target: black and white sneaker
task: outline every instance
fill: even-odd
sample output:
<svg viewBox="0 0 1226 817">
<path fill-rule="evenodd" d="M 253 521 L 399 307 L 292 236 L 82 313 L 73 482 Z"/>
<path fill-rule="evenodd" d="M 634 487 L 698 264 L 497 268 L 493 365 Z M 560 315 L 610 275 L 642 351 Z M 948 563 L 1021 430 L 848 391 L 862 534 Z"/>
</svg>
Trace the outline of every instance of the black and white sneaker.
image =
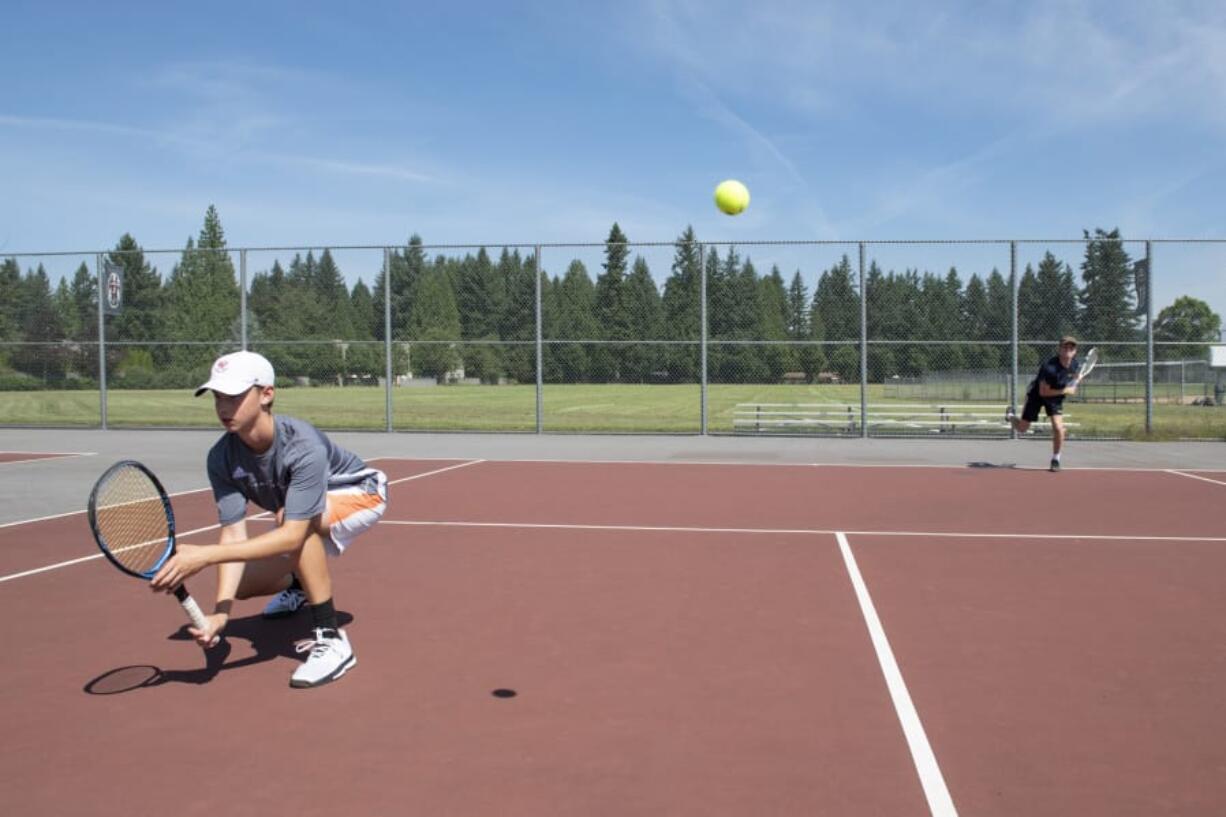
<svg viewBox="0 0 1226 817">
<path fill-rule="evenodd" d="M 344 631 L 320 628 L 315 628 L 314 638 L 299 642 L 296 646 L 296 651 L 310 653 L 307 659 L 291 676 L 290 686 L 296 688 L 309 688 L 323 685 L 337 680 L 356 665 L 356 657 Z"/>
<path fill-rule="evenodd" d="M 1061 464 L 1059 459 L 1052 458 L 1049 469 L 1052 472 L 1059 472 L 1061 469 Z"/>
<path fill-rule="evenodd" d="M 307 598 L 303 590 L 292 588 L 288 588 L 274 595 L 266 605 L 263 611 L 263 617 L 272 619 L 285 617 L 291 615 L 305 605 Z"/>
<path fill-rule="evenodd" d="M 1016 426 L 1017 415 L 1014 405 L 1006 405 L 1004 417 L 1006 422 L 1011 428 Z"/>
</svg>

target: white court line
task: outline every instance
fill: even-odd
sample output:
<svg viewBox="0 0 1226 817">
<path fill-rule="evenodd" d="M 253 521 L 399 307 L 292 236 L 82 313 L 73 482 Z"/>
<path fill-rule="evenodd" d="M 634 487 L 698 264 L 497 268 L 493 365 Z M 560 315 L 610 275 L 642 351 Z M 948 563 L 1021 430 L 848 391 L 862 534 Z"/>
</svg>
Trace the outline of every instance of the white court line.
<svg viewBox="0 0 1226 817">
<path fill-rule="evenodd" d="M 75 559 L 0 577 L 0 583 L 49 571 L 98 559 L 104 558 L 104 553 L 98 553 Z M 215 529 L 220 526 L 216 524 L 181 533 L 176 533 L 176 538 L 183 537 Z"/>
<path fill-rule="evenodd" d="M 836 537 L 894 706 L 900 722 L 931 812 L 934 817 L 956 817 L 957 812 L 906 685 L 845 534 L 836 531 Z"/>
<path fill-rule="evenodd" d="M 1172 469 L 1167 469 L 1166 473 L 1211 483 L 1222 486 L 1226 486 L 1226 481 L 1216 480 L 1194 474 Z"/>
<path fill-rule="evenodd" d="M 38 454 L 42 456 L 36 456 L 29 459 L 17 460 L 0 460 L 0 466 L 32 463 L 35 462 L 51 462 L 57 460 L 77 457 L 90 456 L 96 455 L 91 452 L 25 452 L 3 451 L 2 454 Z"/>
<path fill-rule="evenodd" d="M 388 486 L 443 473 L 481 463 L 486 462 L 486 460 L 480 459 L 474 459 L 450 466 L 418 474 L 389 481 Z"/>
<path fill-rule="evenodd" d="M 0 529 L 56 519 L 87 513 L 86 509 L 73 511 L 56 514 L 30 519 L 6 523 L 0 523 Z M 177 492 L 169 495 L 171 498 L 212 490 L 209 488 L 201 488 L 199 489 L 191 489 Z"/>
<path fill-rule="evenodd" d="M 86 513 L 86 509 L 73 511 L 6 523 L 0 523 L 0 529 L 67 517 Z M 396 484 L 410 480 L 417 479 L 446 471 L 452 470 L 483 462 L 485 460 L 472 460 L 445 468 L 391 481 L 387 485 Z M 211 490 L 211 488 L 199 488 L 176 492 L 168 496 L 172 498 Z M 259 513 L 247 519 L 257 519 L 265 514 Z"/>
<path fill-rule="evenodd" d="M 795 462 L 727 460 L 679 460 L 531 458 L 487 459 L 475 462 L 501 463 L 599 465 L 660 465 L 741 467 L 754 468 L 842 468 L 875 469 L 940 469 L 964 471 L 972 467 L 967 464 L 887 463 L 809 462 Z M 1128 473 L 1165 473 L 1172 469 L 1163 467 L 1088 466 L 1069 466 L 1065 471 L 1098 471 Z M 363 457 L 364 461 L 379 459 L 429 462 L 434 461 L 454 461 L 462 457 L 424 457 L 379 456 L 375 457 Z M 1009 470 L 1048 472 L 1045 466 L 1018 466 Z M 1226 468 L 1213 468 L 1196 466 L 1195 471 L 1226 474 Z"/>
<path fill-rule="evenodd" d="M 42 567 L 0 577 L 0 583 L 86 562 L 104 557 L 100 551 L 99 553 Z M 483 460 L 472 460 L 466 462 L 396 480 L 388 483 L 390 485 L 417 479 L 480 463 Z M 75 511 L 22 522 L 17 522 L 0 525 L 0 528 L 65 517 L 85 513 L 85 511 Z M 177 538 L 185 537 L 219 528 L 218 523 L 182 533 L 176 533 Z M 263 511 L 246 518 L 245 521 L 261 520 L 272 516 L 269 512 Z M 170 496 L 176 496 L 210 490 L 211 489 L 193 489 L 195 490 L 180 492 Z"/>
<path fill-rule="evenodd" d="M 601 531 L 703 533 L 757 535 L 837 535 L 840 531 L 836 529 L 737 528 L 725 527 L 618 525 L 600 524 L 505 522 L 479 522 L 448 520 L 397 520 L 381 519 L 378 525 L 522 529 L 586 530 Z M 910 531 L 843 530 L 847 535 L 892 537 L 1067 540 L 1185 542 L 1226 542 L 1226 537 L 1194 536 L 1159 536 L 1079 534 L 999 533 Z"/>
</svg>

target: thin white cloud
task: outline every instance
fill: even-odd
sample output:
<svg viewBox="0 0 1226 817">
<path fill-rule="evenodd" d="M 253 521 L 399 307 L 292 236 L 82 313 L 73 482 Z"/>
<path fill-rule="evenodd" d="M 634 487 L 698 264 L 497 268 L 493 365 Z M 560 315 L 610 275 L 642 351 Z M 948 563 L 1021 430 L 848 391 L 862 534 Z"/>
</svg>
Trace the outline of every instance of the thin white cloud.
<svg viewBox="0 0 1226 817">
<path fill-rule="evenodd" d="M 260 153 L 261 157 L 291 165 L 309 168 L 324 172 L 374 177 L 388 180 L 421 183 L 437 183 L 442 180 L 437 176 L 390 164 L 374 164 L 286 154 L 268 154 Z"/>
</svg>

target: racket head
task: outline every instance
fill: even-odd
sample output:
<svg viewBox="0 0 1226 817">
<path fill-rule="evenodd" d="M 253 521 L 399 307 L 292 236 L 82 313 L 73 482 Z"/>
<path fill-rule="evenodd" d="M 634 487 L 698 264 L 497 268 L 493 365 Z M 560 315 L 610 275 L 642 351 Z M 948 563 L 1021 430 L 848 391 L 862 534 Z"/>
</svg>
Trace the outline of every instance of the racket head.
<svg viewBox="0 0 1226 817">
<path fill-rule="evenodd" d="M 91 491 L 88 507 L 88 519 L 96 542 L 109 561 L 122 572 L 146 580 L 151 579 L 175 550 L 175 526 L 172 506 L 162 484 L 147 467 L 135 460 L 124 460 L 114 464 L 101 475 Z"/>
<path fill-rule="evenodd" d="M 1097 364 L 1099 356 L 1096 347 L 1090 349 L 1080 364 L 1078 371 L 1078 377 L 1083 378 L 1089 374 Z"/>
</svg>

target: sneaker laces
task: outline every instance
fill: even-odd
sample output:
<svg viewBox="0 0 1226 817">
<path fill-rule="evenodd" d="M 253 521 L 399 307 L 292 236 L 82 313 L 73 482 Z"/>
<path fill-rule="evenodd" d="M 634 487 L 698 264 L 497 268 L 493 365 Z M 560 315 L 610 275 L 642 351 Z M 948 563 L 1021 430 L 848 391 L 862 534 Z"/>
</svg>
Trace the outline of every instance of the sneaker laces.
<svg viewBox="0 0 1226 817">
<path fill-rule="evenodd" d="M 325 628 L 314 628 L 315 638 L 302 639 L 295 643 L 295 652 L 300 653 L 310 651 L 310 658 L 322 658 L 330 649 L 336 649 L 336 644 L 339 640 L 339 636 L 329 637 L 324 636 Z"/>
</svg>

